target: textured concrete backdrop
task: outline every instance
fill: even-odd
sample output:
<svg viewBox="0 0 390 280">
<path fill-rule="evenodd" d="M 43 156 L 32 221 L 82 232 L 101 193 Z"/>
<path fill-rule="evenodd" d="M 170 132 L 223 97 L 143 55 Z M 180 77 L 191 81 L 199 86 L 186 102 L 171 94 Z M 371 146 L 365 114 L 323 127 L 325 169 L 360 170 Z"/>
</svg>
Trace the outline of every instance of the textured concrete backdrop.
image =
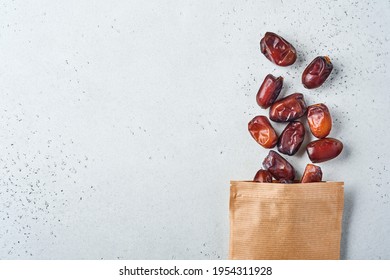
<svg viewBox="0 0 390 280">
<path fill-rule="evenodd" d="M 256 144 L 247 131 L 247 122 L 256 115 L 268 113 L 256 106 L 255 95 L 266 74 L 283 75 L 286 81 L 281 96 L 302 91 L 308 104 L 323 102 L 330 108 L 335 123 L 331 135 L 344 141 L 345 149 L 339 158 L 322 164 L 325 180 L 345 181 L 346 198 L 342 247 L 342 257 L 346 259 L 390 259 L 390 205 L 389 124 L 390 114 L 389 73 L 390 5 L 389 1 L 215 1 L 18 1 L 0 0 L 0 259 L 226 259 L 228 250 L 228 200 L 230 179 L 252 179 L 268 151 Z M 293 66 L 285 68 L 274 66 L 259 52 L 259 41 L 267 30 L 279 33 L 294 45 L 298 52 L 298 60 Z M 330 55 L 335 68 L 329 80 L 319 89 L 307 90 L 300 84 L 300 76 L 305 66 L 317 55 Z M 308 160 L 303 150 L 291 160 L 300 175 Z"/>
</svg>

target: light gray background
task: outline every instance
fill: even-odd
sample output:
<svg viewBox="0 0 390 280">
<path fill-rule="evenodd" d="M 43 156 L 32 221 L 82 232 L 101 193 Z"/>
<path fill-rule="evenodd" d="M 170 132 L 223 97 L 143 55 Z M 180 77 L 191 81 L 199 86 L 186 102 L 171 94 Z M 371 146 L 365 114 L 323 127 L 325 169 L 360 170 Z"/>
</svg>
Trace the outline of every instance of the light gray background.
<svg viewBox="0 0 390 280">
<path fill-rule="evenodd" d="M 226 259 L 228 250 L 228 200 L 230 179 L 252 179 L 268 152 L 253 141 L 247 130 L 247 122 L 256 115 L 269 113 L 256 105 L 255 96 L 265 74 L 283 75 L 286 81 L 281 96 L 297 92 L 303 92 L 308 104 L 323 102 L 330 108 L 335 123 L 330 136 L 343 140 L 345 148 L 340 158 L 321 164 L 325 180 L 344 181 L 346 193 L 342 259 L 390 259 L 389 120 L 390 116 L 389 67 L 390 1 L 384 1 L 194 1 L 16 1 L 0 1 L 0 259 Z M 298 59 L 293 66 L 285 68 L 274 66 L 259 52 L 259 42 L 266 30 L 278 33 L 297 47 Z M 320 89 L 306 90 L 300 83 L 300 76 L 305 66 L 317 55 L 330 55 L 335 68 L 329 80 Z M 309 161 L 303 150 L 290 160 L 300 174 Z M 278 125 L 276 131 L 281 132 L 284 126 Z"/>
</svg>

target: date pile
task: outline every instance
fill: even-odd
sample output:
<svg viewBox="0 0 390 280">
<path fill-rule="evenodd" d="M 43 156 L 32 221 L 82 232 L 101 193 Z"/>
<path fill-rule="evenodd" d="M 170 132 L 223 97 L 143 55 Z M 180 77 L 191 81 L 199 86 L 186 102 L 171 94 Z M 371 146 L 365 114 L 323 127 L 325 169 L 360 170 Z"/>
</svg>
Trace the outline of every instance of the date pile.
<svg viewBox="0 0 390 280">
<path fill-rule="evenodd" d="M 257 104 L 263 109 L 269 109 L 269 118 L 262 115 L 254 117 L 248 124 L 248 129 L 255 141 L 265 148 L 270 149 L 276 147 L 280 153 L 291 156 L 296 154 L 304 140 L 305 134 L 305 127 L 298 119 L 305 116 L 311 132 L 318 140 L 310 142 L 305 148 L 312 163 L 319 163 L 330 160 L 338 156 L 343 148 L 342 142 L 336 139 L 327 137 L 332 129 L 332 121 L 330 113 L 326 105 L 322 103 L 307 106 L 302 93 L 294 93 L 281 99 L 277 100 L 283 85 L 283 77 L 276 77 L 270 74 L 265 77 L 256 96 Z M 264 168 L 259 170 L 254 177 L 254 182 L 272 182 L 272 177 L 282 183 L 293 183 L 295 176 L 295 171 L 292 165 L 278 153 L 271 150 L 262 163 Z M 275 33 L 267 32 L 260 42 L 260 49 L 267 59 L 279 66 L 288 66 L 293 64 L 297 57 L 295 48 L 287 41 Z M 302 75 L 302 82 L 305 88 L 310 89 L 316 88 L 322 85 L 331 73 L 333 66 L 328 56 L 318 56 L 307 66 Z M 300 183 L 318 182 L 322 181 L 322 172 L 320 167 L 313 164 L 307 164 Z M 269 120 L 288 123 L 282 133 L 278 136 Z"/>
</svg>

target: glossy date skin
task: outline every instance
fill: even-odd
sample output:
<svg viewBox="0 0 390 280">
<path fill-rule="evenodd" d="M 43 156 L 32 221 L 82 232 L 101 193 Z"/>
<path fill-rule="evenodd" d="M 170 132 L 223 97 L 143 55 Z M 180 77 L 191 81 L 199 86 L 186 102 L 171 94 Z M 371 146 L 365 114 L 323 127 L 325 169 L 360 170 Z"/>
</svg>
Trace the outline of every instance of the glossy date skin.
<svg viewBox="0 0 390 280">
<path fill-rule="evenodd" d="M 256 174 L 253 180 L 253 181 L 262 183 L 266 182 L 268 183 L 272 183 L 272 176 L 270 172 L 266 170 L 260 169 Z"/>
<path fill-rule="evenodd" d="M 326 105 L 321 103 L 322 104 L 317 104 L 309 106 L 307 110 L 307 118 L 309 126 L 310 129 L 313 135 L 318 138 L 324 138 L 329 135 L 330 132 L 332 127 L 332 119 L 329 111 Z"/>
<path fill-rule="evenodd" d="M 316 88 L 322 85 L 328 77 L 330 74 L 333 68 L 333 66 L 331 62 L 329 57 L 325 56 L 318 56 L 307 66 L 302 75 L 302 82 L 305 88 L 311 89 Z"/>
<path fill-rule="evenodd" d="M 283 131 L 279 138 L 277 146 L 278 151 L 281 153 L 289 155 L 294 155 L 299 149 L 304 139 L 305 133 L 305 129 L 302 123 L 298 121 L 294 121 L 294 122 L 289 123 Z"/>
<path fill-rule="evenodd" d="M 260 49 L 263 54 L 272 62 L 280 66 L 287 66 L 291 65 L 295 62 L 297 57 L 295 48 L 288 42 L 280 36 L 276 34 L 271 32 L 267 32 L 260 42 Z"/>
<path fill-rule="evenodd" d="M 295 171 L 292 165 L 285 159 L 276 152 L 271 150 L 263 162 L 263 167 L 269 171 L 275 179 L 279 180 L 286 183 L 294 180 L 295 176 Z"/>
<path fill-rule="evenodd" d="M 269 116 L 272 121 L 279 122 L 287 122 L 295 120 L 303 116 L 306 112 L 307 108 L 304 99 L 303 95 L 300 93 L 295 93 L 277 101 L 270 106 Z"/>
<path fill-rule="evenodd" d="M 301 181 L 301 183 L 320 182 L 322 181 L 322 171 L 320 167 L 312 164 L 307 164 L 303 175 Z"/>
<path fill-rule="evenodd" d="M 343 148 L 343 146 L 342 142 L 336 139 L 332 138 L 322 138 L 324 139 L 317 140 L 309 143 L 307 146 L 306 150 L 308 155 L 310 159 L 313 163 L 319 163 L 330 160 L 338 156 L 341 152 Z"/>
<path fill-rule="evenodd" d="M 265 78 L 256 96 L 256 99 L 257 103 L 261 108 L 266 109 L 274 103 L 278 96 L 282 88 L 283 84 L 283 77 L 276 77 L 271 74 L 268 74 Z"/>
<path fill-rule="evenodd" d="M 255 141 L 265 148 L 274 148 L 277 143 L 278 136 L 277 135 L 274 129 L 266 116 L 255 116 L 248 124 L 248 129 Z"/>
</svg>

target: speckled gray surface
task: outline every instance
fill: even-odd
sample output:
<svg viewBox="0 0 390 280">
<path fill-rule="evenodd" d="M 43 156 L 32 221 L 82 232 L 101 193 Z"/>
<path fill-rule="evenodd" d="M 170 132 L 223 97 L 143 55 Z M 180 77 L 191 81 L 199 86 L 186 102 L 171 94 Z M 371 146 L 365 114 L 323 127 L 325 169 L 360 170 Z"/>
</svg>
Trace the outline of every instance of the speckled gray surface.
<svg viewBox="0 0 390 280">
<path fill-rule="evenodd" d="M 226 259 L 228 249 L 228 195 L 230 179 L 251 179 L 268 152 L 255 143 L 247 131 L 247 123 L 255 115 L 268 113 L 256 106 L 255 95 L 264 76 L 269 73 L 285 76 L 285 86 L 280 96 L 302 91 L 308 103 L 325 102 L 330 109 L 335 123 L 331 135 L 344 141 L 345 149 L 340 157 L 321 165 L 326 180 L 344 180 L 346 193 L 342 259 L 390 259 L 390 208 L 389 95 L 390 1 L 241 1 L 148 1 L 16 1 L 0 1 L 0 148 L 0 259 Z M 294 45 L 298 52 L 298 60 L 293 66 L 285 68 L 274 66 L 259 51 L 259 40 L 267 30 L 279 33 Z M 300 76 L 305 66 L 317 55 L 330 55 L 335 68 L 330 78 L 321 88 L 308 91 L 300 83 Z M 300 174 L 309 158 L 302 151 L 291 160 Z M 278 133 L 284 127 L 276 126 Z"/>
</svg>

